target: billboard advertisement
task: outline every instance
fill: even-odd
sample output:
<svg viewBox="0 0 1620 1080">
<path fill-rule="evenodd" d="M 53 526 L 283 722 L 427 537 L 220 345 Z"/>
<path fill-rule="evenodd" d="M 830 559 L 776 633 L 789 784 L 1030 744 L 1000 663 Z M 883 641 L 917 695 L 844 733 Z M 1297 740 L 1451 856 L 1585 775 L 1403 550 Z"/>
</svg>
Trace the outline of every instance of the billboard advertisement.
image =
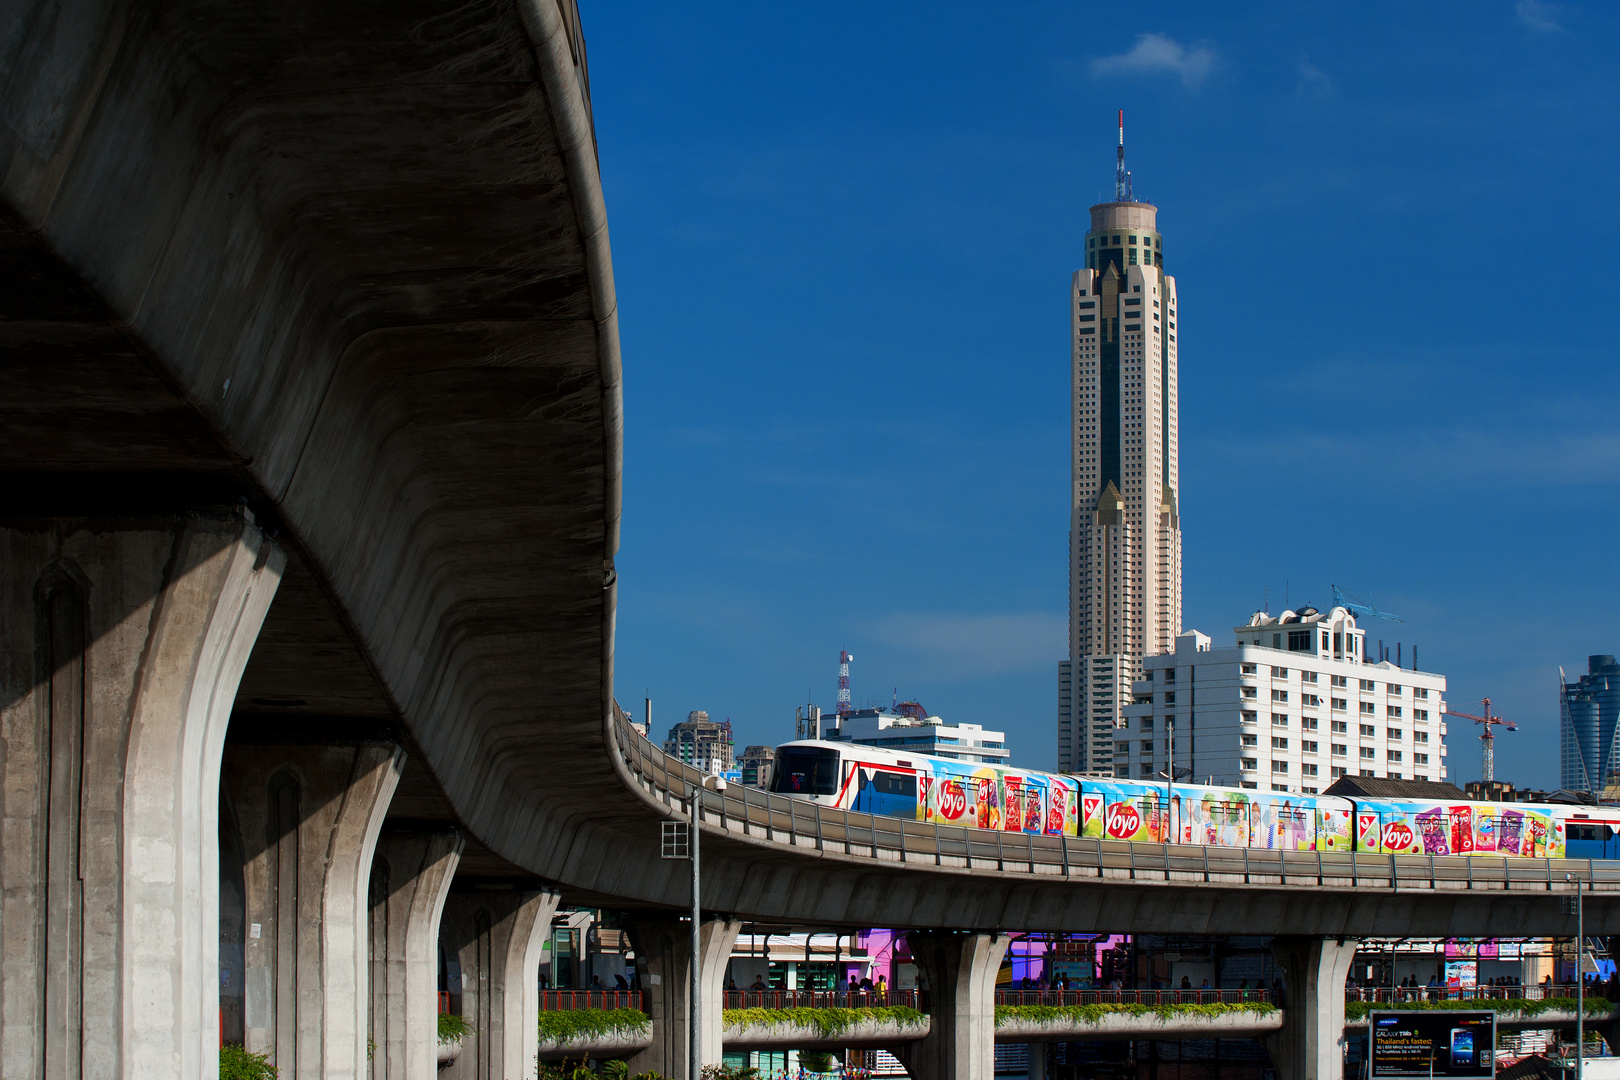
<svg viewBox="0 0 1620 1080">
<path fill-rule="evenodd" d="M 1439 855 L 1489 854 L 1542 858 L 1563 858 L 1565 853 L 1565 822 L 1554 818 L 1548 810 L 1480 803 L 1455 805 L 1429 801 L 1402 801 L 1380 804 L 1377 810 L 1358 810 L 1357 817 L 1358 846 L 1363 850 L 1400 854 Z"/>
<path fill-rule="evenodd" d="M 1495 1073 L 1495 1013 L 1489 1012 L 1412 1011 L 1408 1012 L 1374 1012 L 1369 1015 L 1370 1041 L 1370 1077 L 1375 1078 L 1418 1078 L 1443 1077 L 1464 1080 L 1493 1080 Z"/>
</svg>

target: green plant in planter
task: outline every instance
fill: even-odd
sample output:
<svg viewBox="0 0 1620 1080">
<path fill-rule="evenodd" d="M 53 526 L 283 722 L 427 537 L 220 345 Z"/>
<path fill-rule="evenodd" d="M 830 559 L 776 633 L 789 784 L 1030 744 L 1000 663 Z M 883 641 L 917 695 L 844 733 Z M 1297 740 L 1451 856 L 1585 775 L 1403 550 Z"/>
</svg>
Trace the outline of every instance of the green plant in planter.
<svg viewBox="0 0 1620 1080">
<path fill-rule="evenodd" d="M 220 1047 L 219 1080 L 276 1080 L 278 1072 L 275 1066 L 268 1061 L 268 1054 L 251 1054 L 240 1045 L 225 1045 Z"/>
<path fill-rule="evenodd" d="M 462 1015 L 442 1013 L 437 1017 L 437 1040 L 440 1045 L 455 1043 L 471 1033 L 471 1026 Z"/>
</svg>

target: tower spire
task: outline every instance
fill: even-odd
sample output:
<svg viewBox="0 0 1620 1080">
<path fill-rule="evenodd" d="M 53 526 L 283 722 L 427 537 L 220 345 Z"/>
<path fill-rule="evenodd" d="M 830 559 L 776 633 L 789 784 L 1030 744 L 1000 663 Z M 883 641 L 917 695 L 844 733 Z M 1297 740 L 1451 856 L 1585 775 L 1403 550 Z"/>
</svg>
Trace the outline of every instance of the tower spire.
<svg viewBox="0 0 1620 1080">
<path fill-rule="evenodd" d="M 1118 138 L 1115 202 L 1126 202 L 1133 201 L 1132 187 L 1130 174 L 1125 168 L 1125 150 L 1123 116 L 1122 108 L 1118 115 Z"/>
</svg>

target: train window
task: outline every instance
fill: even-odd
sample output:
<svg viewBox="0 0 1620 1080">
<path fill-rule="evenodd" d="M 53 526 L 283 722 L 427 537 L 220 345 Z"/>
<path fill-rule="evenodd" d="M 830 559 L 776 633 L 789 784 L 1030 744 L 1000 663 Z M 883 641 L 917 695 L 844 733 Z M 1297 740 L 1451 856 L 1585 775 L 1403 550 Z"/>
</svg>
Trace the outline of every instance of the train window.
<svg viewBox="0 0 1620 1080">
<path fill-rule="evenodd" d="M 779 748 L 772 778 L 771 790 L 778 793 L 831 795 L 837 793 L 839 780 L 839 751 L 830 749 L 791 746 Z"/>
<path fill-rule="evenodd" d="M 916 798 L 916 777 L 904 776 L 892 773 L 880 772 L 873 775 L 872 786 L 880 793 Z"/>
</svg>

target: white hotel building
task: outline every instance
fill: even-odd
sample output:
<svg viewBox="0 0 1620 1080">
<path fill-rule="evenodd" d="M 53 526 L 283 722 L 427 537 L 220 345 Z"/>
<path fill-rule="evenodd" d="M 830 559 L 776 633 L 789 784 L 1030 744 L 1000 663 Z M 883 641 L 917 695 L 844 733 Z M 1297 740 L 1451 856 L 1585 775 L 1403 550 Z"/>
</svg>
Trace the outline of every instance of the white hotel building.
<svg viewBox="0 0 1620 1080">
<path fill-rule="evenodd" d="M 1216 650 L 1207 636 L 1193 631 L 1177 636 L 1174 652 L 1142 658 L 1143 676 L 1132 684 L 1133 703 L 1123 709 L 1122 725 L 1115 733 L 1112 770 L 1117 777 L 1158 778 L 1171 766 L 1171 737 L 1176 778 L 1185 782 L 1314 795 L 1345 775 L 1445 781 L 1445 676 L 1364 661 L 1364 632 L 1342 606 L 1324 613 L 1308 608 L 1272 616 L 1257 612 L 1246 626 L 1235 627 L 1236 646 Z"/>
</svg>

